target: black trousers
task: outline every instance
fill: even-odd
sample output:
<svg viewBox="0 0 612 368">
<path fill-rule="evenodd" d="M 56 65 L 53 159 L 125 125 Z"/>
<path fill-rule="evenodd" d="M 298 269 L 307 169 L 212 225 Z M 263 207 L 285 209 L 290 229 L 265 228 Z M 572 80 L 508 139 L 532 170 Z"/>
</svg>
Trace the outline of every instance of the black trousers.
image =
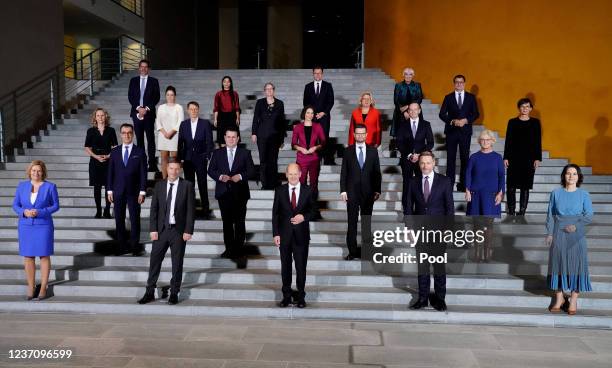
<svg viewBox="0 0 612 368">
<path fill-rule="evenodd" d="M 465 184 L 465 174 L 469 158 L 469 154 L 471 141 L 471 135 L 465 135 L 457 133 L 451 133 L 446 136 L 447 159 L 447 163 L 446 176 L 450 178 L 451 182 L 455 184 L 457 147 L 459 149 L 460 159 L 460 176 L 459 181 L 461 184 Z"/>
<path fill-rule="evenodd" d="M 400 165 L 402 172 L 403 182 L 406 183 L 406 181 L 411 179 L 412 177 L 416 175 L 420 175 L 420 169 L 418 165 L 418 161 L 413 163 L 407 158 L 403 159 L 403 157 L 400 161 Z"/>
<path fill-rule="evenodd" d="M 209 210 L 208 190 L 207 185 L 207 160 L 203 160 L 200 162 L 195 163 L 189 160 L 185 160 L 183 163 L 183 167 L 184 175 L 185 179 L 195 184 L 197 179 L 198 190 L 202 204 L 202 207 L 205 212 Z"/>
<path fill-rule="evenodd" d="M 334 147 L 330 139 L 330 115 L 326 115 L 319 119 L 313 119 L 320 124 L 324 131 L 326 142 L 321 151 L 321 157 L 325 164 L 331 164 L 334 160 Z"/>
<path fill-rule="evenodd" d="M 430 269 L 433 265 L 434 277 L 434 287 L 435 295 L 440 299 L 444 300 L 446 293 L 446 265 L 443 263 L 431 263 L 427 260 L 420 262 L 420 256 L 422 253 L 426 253 L 430 256 L 443 256 L 447 247 L 443 244 L 419 244 L 415 247 L 418 264 L 418 276 L 419 298 L 421 300 L 426 300 L 429 294 L 430 288 Z"/>
<path fill-rule="evenodd" d="M 155 136 L 154 131 L 155 121 L 152 117 L 151 112 L 148 112 L 143 120 L 139 120 L 136 116 L 132 118 L 136 137 L 136 144 L 144 149 L 145 135 L 146 133 L 147 144 L 146 148 L 147 152 L 149 166 L 153 166 L 156 165 L 156 153 Z"/>
<path fill-rule="evenodd" d="M 350 255 L 361 258 L 360 249 L 357 244 L 357 224 L 359 215 L 361 212 L 361 224 L 362 244 L 368 244 L 371 240 L 371 218 L 374 202 L 372 197 L 368 199 L 352 199 L 349 197 L 347 204 L 347 218 L 348 228 L 346 238 L 347 247 Z"/>
<path fill-rule="evenodd" d="M 114 209 L 116 228 L 117 237 L 120 247 L 125 248 L 127 247 L 127 237 L 125 224 L 126 212 L 126 206 L 129 211 L 130 217 L 130 225 L 131 225 L 129 246 L 133 250 L 135 250 L 139 244 L 140 234 L 140 213 L 141 207 L 138 203 L 138 195 L 114 195 Z"/>
<path fill-rule="evenodd" d="M 171 287 L 171 294 L 178 294 L 182 281 L 183 265 L 186 243 L 182 237 L 183 234 L 179 233 L 174 226 L 165 229 L 159 233 L 158 240 L 153 242 L 150 260 L 149 276 L 147 282 L 147 292 L 154 292 L 159 276 L 163 260 L 169 247 L 171 251 L 172 269 L 172 277 L 170 281 Z"/>
<path fill-rule="evenodd" d="M 296 277 L 296 283 L 298 294 L 298 298 L 303 299 L 306 295 L 305 291 L 306 273 L 308 254 L 309 249 L 308 245 L 298 245 L 294 235 L 292 235 L 292 239 L 290 241 L 286 242 L 281 239 L 280 253 L 282 284 L 282 293 L 284 298 L 288 298 L 291 297 L 292 291 L 291 287 L 292 283 L 292 268 L 293 261 L 295 261 Z"/>
<path fill-rule="evenodd" d="M 247 200 L 236 198 L 231 194 L 218 199 L 223 223 L 223 231 L 224 241 L 227 253 L 233 256 L 239 256 L 243 252 L 246 234 L 245 223 L 247 208 Z"/>
<path fill-rule="evenodd" d="M 267 137 L 257 137 L 257 145 L 259 153 L 260 163 L 260 177 L 263 189 L 274 189 L 278 184 L 278 160 L 280 145 L 280 139 L 276 136 L 271 136 Z"/>
</svg>

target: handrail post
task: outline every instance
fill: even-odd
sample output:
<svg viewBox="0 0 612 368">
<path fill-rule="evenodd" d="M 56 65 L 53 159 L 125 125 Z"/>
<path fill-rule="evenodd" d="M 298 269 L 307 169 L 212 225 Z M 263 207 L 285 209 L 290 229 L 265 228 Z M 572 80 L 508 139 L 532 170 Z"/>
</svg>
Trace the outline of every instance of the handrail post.
<svg viewBox="0 0 612 368">
<path fill-rule="evenodd" d="M 90 53 L 89 56 L 89 70 L 90 92 L 90 96 L 93 96 L 94 92 L 94 88 L 93 69 L 93 53 Z"/>
<path fill-rule="evenodd" d="M 13 106 L 14 120 L 13 118 L 14 127 L 13 138 L 16 138 L 18 135 L 18 109 L 17 96 L 17 92 L 15 91 L 12 96 L 13 102 Z"/>
<path fill-rule="evenodd" d="M 118 39 L 119 47 L 119 74 L 122 74 L 123 72 L 123 49 L 122 36 L 119 36 L 119 41 Z"/>
<path fill-rule="evenodd" d="M 3 109 L 0 109 L 0 162 L 4 163 L 6 162 L 5 151 L 4 127 L 4 122 Z"/>
<path fill-rule="evenodd" d="M 54 77 L 50 77 L 50 103 L 51 121 L 51 125 L 54 126 L 55 124 L 55 105 L 56 101 L 54 87 Z"/>
<path fill-rule="evenodd" d="M 361 54 L 360 52 L 361 61 L 360 66 L 361 64 L 361 69 L 364 69 L 365 67 L 365 44 L 366 43 L 362 42 L 361 47 Z"/>
</svg>

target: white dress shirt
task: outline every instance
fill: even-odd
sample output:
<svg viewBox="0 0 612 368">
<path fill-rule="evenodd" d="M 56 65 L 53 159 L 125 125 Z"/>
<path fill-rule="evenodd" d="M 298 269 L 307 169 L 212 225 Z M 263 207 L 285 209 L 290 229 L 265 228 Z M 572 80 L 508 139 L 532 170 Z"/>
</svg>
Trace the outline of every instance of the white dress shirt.
<svg viewBox="0 0 612 368">
<path fill-rule="evenodd" d="M 319 90 L 319 93 L 321 93 L 321 89 L 322 81 L 314 81 L 314 90 L 316 94 L 317 90 L 317 86 Z"/>
<path fill-rule="evenodd" d="M 172 188 L 171 200 L 170 204 L 170 208 L 169 223 L 171 224 L 175 224 L 175 204 L 178 186 L 179 182 L 179 178 L 178 178 L 174 181 L 170 181 L 169 179 L 167 180 L 166 197 L 167 199 L 168 192 L 170 189 L 170 183 L 174 184 Z"/>
<path fill-rule="evenodd" d="M 360 147 L 362 148 L 363 152 L 364 164 L 365 162 L 367 153 L 367 147 L 365 143 L 356 143 L 355 146 L 355 148 L 357 160 L 359 160 Z"/>
<path fill-rule="evenodd" d="M 459 104 L 459 96 L 461 96 L 462 105 L 464 102 L 465 104 L 465 91 L 455 91 L 455 95 L 457 104 Z"/>
<path fill-rule="evenodd" d="M 194 119 L 196 120 L 191 119 L 191 131 L 192 139 L 196 140 L 195 139 L 196 132 L 197 126 L 197 124 L 199 119 Z"/>
<path fill-rule="evenodd" d="M 298 184 L 294 186 L 289 183 L 288 186 L 289 201 L 291 204 L 291 199 L 293 188 L 295 188 L 296 198 L 296 207 L 299 200 L 301 183 L 299 181 Z"/>
</svg>

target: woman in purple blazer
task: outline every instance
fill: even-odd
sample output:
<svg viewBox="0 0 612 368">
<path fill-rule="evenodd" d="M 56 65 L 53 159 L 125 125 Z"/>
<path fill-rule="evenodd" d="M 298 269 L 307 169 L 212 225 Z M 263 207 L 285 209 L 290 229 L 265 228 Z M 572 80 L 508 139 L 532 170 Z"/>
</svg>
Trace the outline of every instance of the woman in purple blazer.
<svg viewBox="0 0 612 368">
<path fill-rule="evenodd" d="M 311 106 L 306 106 L 302 111 L 301 116 L 302 122 L 294 125 L 292 137 L 292 146 L 297 152 L 297 163 L 301 169 L 301 175 L 300 182 L 306 185 L 307 175 L 309 179 L 315 198 L 318 191 L 317 186 L 320 167 L 320 158 L 319 153 L 325 144 L 325 135 L 323 129 L 319 123 L 311 121 L 314 117 L 314 108 Z"/>
<path fill-rule="evenodd" d="M 42 160 L 34 160 L 29 164 L 26 174 L 30 180 L 21 182 L 18 185 L 13 203 L 13 209 L 19 218 L 18 227 L 19 252 L 24 258 L 25 271 L 28 285 L 27 300 L 35 298 L 35 274 L 36 270 L 35 257 L 40 257 L 41 282 L 38 300 L 46 299 L 48 280 L 51 266 L 49 257 L 53 254 L 54 232 L 52 213 L 59 211 L 59 201 L 56 185 L 47 181 L 47 168 Z"/>
</svg>

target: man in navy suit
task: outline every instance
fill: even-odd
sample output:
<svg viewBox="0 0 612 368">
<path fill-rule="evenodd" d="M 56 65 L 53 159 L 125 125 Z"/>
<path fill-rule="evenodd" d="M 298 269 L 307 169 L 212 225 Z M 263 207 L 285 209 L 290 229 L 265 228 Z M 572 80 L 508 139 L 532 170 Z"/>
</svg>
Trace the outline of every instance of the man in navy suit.
<svg viewBox="0 0 612 368">
<path fill-rule="evenodd" d="M 330 122 L 330 113 L 334 103 L 334 91 L 331 83 L 323 80 L 323 69 L 320 65 L 313 68 L 313 81 L 305 85 L 303 96 L 303 106 L 313 106 L 315 110 L 315 118 L 312 120 L 321 124 L 325 134 L 326 141 L 329 142 Z M 333 164 L 333 150 L 330 149 L 331 145 L 327 144 L 324 148 L 323 156 L 325 164 Z"/>
<path fill-rule="evenodd" d="M 204 218 L 209 217 L 209 204 L 207 186 L 207 164 L 214 147 L 212 135 L 212 126 L 209 120 L 199 118 L 199 103 L 192 101 L 187 104 L 188 111 L 190 118 L 183 121 L 180 125 L 178 135 L 178 158 L 183 164 L 185 179 L 191 181 L 195 186 L 196 177 L 200 197 L 202 205 L 202 213 Z"/>
<path fill-rule="evenodd" d="M 130 115 L 133 121 L 138 146 L 144 148 L 144 138 L 145 132 L 147 137 L 147 148 L 149 159 L 149 171 L 153 172 L 157 171 L 154 128 L 156 115 L 156 106 L 160 99 L 160 90 L 158 80 L 148 75 L 150 67 L 149 61 L 144 59 L 139 62 L 139 76 L 131 78 L 128 93 L 128 98 L 131 105 Z"/>
<path fill-rule="evenodd" d="M 226 146 L 217 149 L 213 152 L 208 169 L 208 175 L 216 181 L 215 196 L 219 203 L 223 225 L 224 242 L 226 249 L 221 256 L 225 258 L 237 259 L 243 256 L 246 231 L 245 226 L 247 203 L 250 198 L 250 193 L 248 181 L 254 174 L 254 165 L 250 151 L 238 146 L 239 132 L 237 126 L 227 128 L 224 137 Z"/>
<path fill-rule="evenodd" d="M 127 250 L 126 239 L 125 217 L 126 205 L 129 211 L 131 228 L 129 245 L 133 255 L 139 256 L 145 253 L 139 246 L 140 228 L 140 205 L 144 202 L 147 173 L 146 167 L 147 157 L 143 148 L 133 144 L 134 132 L 133 126 L 129 124 L 121 124 L 120 131 L 122 144 L 112 149 L 110 154 L 107 184 L 108 201 L 114 204 L 114 209 L 117 237 L 119 244 L 118 255 Z"/>
<path fill-rule="evenodd" d="M 415 102 L 409 105 L 408 109 L 404 112 L 397 129 L 396 138 L 398 147 L 401 154 L 399 163 L 402 170 L 403 184 L 416 175 L 420 175 L 420 171 L 418 165 L 418 161 L 420 153 L 426 151 L 432 151 L 434 144 L 434 139 L 431 124 L 420 117 L 421 112 L 421 108 L 419 104 Z"/>
<path fill-rule="evenodd" d="M 415 215 L 420 216 L 415 223 L 415 230 L 420 229 L 422 224 L 428 230 L 437 230 L 438 225 L 446 223 L 450 216 L 454 216 L 454 208 L 452 184 L 448 177 L 434 172 L 435 160 L 433 153 L 425 151 L 421 153 L 419 158 L 420 176 L 416 176 L 404 183 L 404 215 Z M 428 298 L 435 309 L 441 311 L 446 310 L 445 296 L 446 292 L 446 276 L 445 263 L 433 263 L 434 275 L 434 286 L 435 294 L 429 297 L 430 285 L 430 263 L 426 261 L 418 263 L 418 282 L 419 296 L 416 302 L 411 305 L 411 309 L 420 309 L 428 306 Z M 438 242 L 416 244 L 417 261 L 421 253 L 425 253 L 435 256 L 443 255 L 445 251 L 444 245 Z"/>
<path fill-rule="evenodd" d="M 445 127 L 444 132 L 446 136 L 447 162 L 446 176 L 450 179 L 453 184 L 455 183 L 456 161 L 457 147 L 459 147 L 461 168 L 460 169 L 460 179 L 457 188 L 460 191 L 465 191 L 465 173 L 469 157 L 473 122 L 478 119 L 479 113 L 475 96 L 471 93 L 464 91 L 466 78 L 462 75 L 457 75 L 453 78 L 455 91 L 445 96 L 440 111 L 439 116 L 445 123 Z"/>
</svg>

